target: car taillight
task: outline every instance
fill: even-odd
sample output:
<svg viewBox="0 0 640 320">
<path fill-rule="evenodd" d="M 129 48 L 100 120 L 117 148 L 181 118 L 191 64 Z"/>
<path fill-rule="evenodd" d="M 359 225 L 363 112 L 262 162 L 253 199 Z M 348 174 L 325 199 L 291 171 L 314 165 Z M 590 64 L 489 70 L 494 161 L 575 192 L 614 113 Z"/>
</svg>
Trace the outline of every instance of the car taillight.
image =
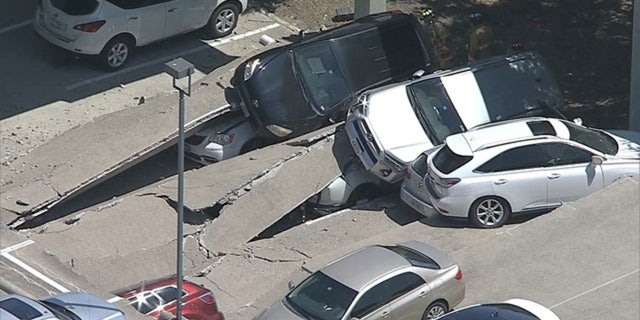
<svg viewBox="0 0 640 320">
<path fill-rule="evenodd" d="M 462 180 L 459 178 L 441 178 L 438 180 L 438 184 L 442 187 L 445 188 L 449 188 L 460 182 Z"/>
<path fill-rule="evenodd" d="M 100 21 L 96 21 L 77 25 L 73 27 L 73 29 L 85 32 L 92 33 L 96 32 L 107 22 L 104 20 L 98 20 Z"/>
<path fill-rule="evenodd" d="M 199 299 L 203 302 L 207 304 L 211 304 L 215 303 L 215 299 L 212 293 L 210 292 L 199 297 Z"/>
<path fill-rule="evenodd" d="M 462 277 L 462 272 L 459 268 L 458 271 L 456 275 L 455 274 L 455 279 L 457 280 L 461 280 L 463 276 Z"/>
</svg>

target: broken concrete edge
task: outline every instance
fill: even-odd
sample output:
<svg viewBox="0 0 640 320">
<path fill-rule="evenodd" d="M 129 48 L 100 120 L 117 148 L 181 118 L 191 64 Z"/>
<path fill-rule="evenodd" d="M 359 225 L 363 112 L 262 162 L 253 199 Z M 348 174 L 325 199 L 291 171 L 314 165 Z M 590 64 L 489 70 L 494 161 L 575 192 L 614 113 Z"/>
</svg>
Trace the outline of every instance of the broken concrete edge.
<svg viewBox="0 0 640 320">
<path fill-rule="evenodd" d="M 12 210 L 7 210 L 18 215 L 18 217 L 9 223 L 10 227 L 14 228 L 27 221 L 43 214 L 59 203 L 72 198 L 78 194 L 86 190 L 139 163 L 168 148 L 179 137 L 178 129 L 170 134 L 112 166 L 106 170 L 81 183 L 76 187 L 62 194 L 50 185 L 49 185 L 58 195 L 58 197 L 42 203 L 35 206 L 29 210 L 21 212 L 16 212 Z M 209 112 L 189 122 L 184 125 L 185 133 L 191 132 L 198 128 L 203 124 L 212 119 L 232 111 L 232 106 L 228 104 Z"/>
</svg>

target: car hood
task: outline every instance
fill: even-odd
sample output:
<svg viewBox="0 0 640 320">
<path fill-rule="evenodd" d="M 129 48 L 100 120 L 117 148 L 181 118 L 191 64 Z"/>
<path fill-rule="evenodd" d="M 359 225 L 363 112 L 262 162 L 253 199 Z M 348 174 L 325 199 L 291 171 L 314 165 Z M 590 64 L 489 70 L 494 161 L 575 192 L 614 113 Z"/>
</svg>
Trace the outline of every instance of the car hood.
<svg viewBox="0 0 640 320">
<path fill-rule="evenodd" d="M 123 313 L 117 308 L 102 298 L 92 294 L 84 293 L 65 293 L 49 297 L 43 300 L 63 307 L 69 310 L 84 320 L 106 320 L 126 320 Z"/>
<path fill-rule="evenodd" d="M 640 133 L 631 131 L 619 130 L 610 130 L 608 131 L 618 144 L 618 152 L 616 155 L 617 157 L 627 159 L 640 159 Z"/>
<path fill-rule="evenodd" d="M 407 94 L 405 85 L 394 86 L 381 91 L 377 91 L 369 96 L 367 108 L 368 114 L 369 125 L 381 146 L 395 157 L 405 162 L 413 161 L 420 153 L 433 146 L 417 118 L 411 105 Z"/>
<path fill-rule="evenodd" d="M 261 122 L 268 123 L 285 124 L 288 122 L 296 122 L 307 119 L 317 117 L 304 95 L 303 90 L 299 82 L 295 76 L 292 61 L 292 54 L 290 50 L 283 50 L 278 53 L 262 56 L 258 56 L 261 61 L 261 66 L 246 83 L 247 88 L 252 100 L 258 100 L 258 111 L 263 118 Z M 256 107 L 253 105 L 248 107 Z"/>
<path fill-rule="evenodd" d="M 281 300 L 271 306 L 253 319 L 256 320 L 300 320 L 306 318 L 301 317 L 294 313 L 285 306 L 283 301 Z"/>
</svg>

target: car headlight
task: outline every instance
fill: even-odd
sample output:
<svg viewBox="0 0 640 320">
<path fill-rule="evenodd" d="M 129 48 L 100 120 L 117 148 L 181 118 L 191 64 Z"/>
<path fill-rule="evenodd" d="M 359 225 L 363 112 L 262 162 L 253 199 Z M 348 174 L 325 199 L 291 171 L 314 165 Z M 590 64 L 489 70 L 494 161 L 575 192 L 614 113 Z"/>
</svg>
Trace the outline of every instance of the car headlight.
<svg viewBox="0 0 640 320">
<path fill-rule="evenodd" d="M 214 143 L 221 145 L 226 145 L 232 143 L 234 139 L 234 134 L 212 134 L 211 136 L 210 134 L 208 141 Z"/>
<path fill-rule="evenodd" d="M 260 60 L 259 59 L 255 59 L 246 63 L 244 73 L 244 81 L 246 81 L 250 79 L 254 73 L 257 68 L 258 68 L 260 64 Z"/>
<path fill-rule="evenodd" d="M 270 132 L 279 137 L 284 137 L 290 134 L 291 134 L 292 130 L 278 125 L 272 124 L 268 125 L 266 127 Z"/>
</svg>

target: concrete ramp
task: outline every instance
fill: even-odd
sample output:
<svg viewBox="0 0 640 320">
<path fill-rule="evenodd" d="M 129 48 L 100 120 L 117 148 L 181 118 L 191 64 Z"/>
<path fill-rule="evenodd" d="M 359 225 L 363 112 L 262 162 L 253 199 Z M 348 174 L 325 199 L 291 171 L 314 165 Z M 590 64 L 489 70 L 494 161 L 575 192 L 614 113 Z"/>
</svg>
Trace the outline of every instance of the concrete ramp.
<svg viewBox="0 0 640 320">
<path fill-rule="evenodd" d="M 335 125 L 288 142 L 266 147 L 232 159 L 187 173 L 185 180 L 185 206 L 192 211 L 217 204 L 224 205 L 218 217 L 204 231 L 201 240 L 204 246 L 213 251 L 222 251 L 240 246 L 247 242 L 304 202 L 311 196 L 317 193 L 342 174 L 341 168 L 348 158 L 353 156 L 342 126 Z M 158 186 L 157 195 L 166 196 L 177 202 L 176 187 L 177 183 L 174 178 L 171 182 Z"/>
<path fill-rule="evenodd" d="M 169 147 L 177 141 L 178 95 L 171 87 L 170 79 L 167 75 L 167 82 L 161 85 L 166 87 L 166 92 L 150 99 L 144 104 L 102 116 L 89 123 L 66 132 L 54 138 L 17 161 L 22 163 L 19 170 L 2 170 L 0 175 L 3 213 L 2 222 L 7 223 L 18 220 L 32 218 L 44 212 L 61 201 L 69 199 Z M 185 111 L 186 133 L 194 131 L 203 123 L 231 109 L 225 99 L 224 86 L 228 86 L 234 69 L 245 58 L 232 56 L 221 52 L 220 56 L 229 64 L 219 68 L 192 85 L 192 96 L 187 98 Z M 245 44 L 232 47 L 231 54 L 254 54 L 270 48 Z M 289 30 L 282 27 L 269 30 L 271 36 L 279 39 L 290 34 Z M 261 34 L 257 33 L 246 40 L 255 43 Z M 264 25 L 273 25 L 273 21 L 265 17 Z M 6 211 L 14 213 L 7 216 Z"/>
</svg>

